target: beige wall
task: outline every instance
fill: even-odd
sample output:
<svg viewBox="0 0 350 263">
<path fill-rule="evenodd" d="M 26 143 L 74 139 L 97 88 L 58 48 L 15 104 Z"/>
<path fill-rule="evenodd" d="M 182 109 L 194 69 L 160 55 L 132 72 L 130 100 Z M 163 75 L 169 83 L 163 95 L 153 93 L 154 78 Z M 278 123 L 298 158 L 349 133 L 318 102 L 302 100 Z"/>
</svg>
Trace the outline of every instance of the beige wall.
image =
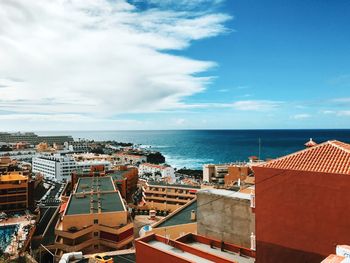
<svg viewBox="0 0 350 263">
<path fill-rule="evenodd" d="M 171 239 L 175 239 L 185 234 L 190 233 L 197 233 L 197 223 L 188 223 L 190 224 L 185 224 L 172 226 L 166 227 L 155 228 L 148 232 L 147 231 L 147 235 L 152 233 L 157 234 L 164 236 L 169 235 L 169 236 Z"/>
<path fill-rule="evenodd" d="M 127 212 L 125 211 L 120 211 L 122 212 L 118 212 L 100 213 L 102 214 L 95 213 L 91 214 L 71 215 L 65 215 L 62 222 L 63 230 L 66 231 L 71 227 L 76 227 L 79 229 L 89 226 L 94 224 L 94 220 L 98 218 L 98 224 L 107 226 L 112 227 L 116 227 L 120 225 L 121 224 L 127 224 Z"/>
</svg>

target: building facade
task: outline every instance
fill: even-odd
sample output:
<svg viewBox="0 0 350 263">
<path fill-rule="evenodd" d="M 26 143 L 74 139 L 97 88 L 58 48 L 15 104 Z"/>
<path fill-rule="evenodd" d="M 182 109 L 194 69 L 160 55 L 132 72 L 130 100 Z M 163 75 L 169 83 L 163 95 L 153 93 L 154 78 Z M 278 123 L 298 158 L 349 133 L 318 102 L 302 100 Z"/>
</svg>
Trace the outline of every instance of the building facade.
<svg viewBox="0 0 350 263">
<path fill-rule="evenodd" d="M 148 163 L 144 163 L 139 166 L 139 174 L 140 176 L 144 175 L 149 174 L 154 178 L 152 179 L 158 180 L 163 178 L 167 178 L 171 181 L 169 182 L 174 182 L 175 180 L 175 171 L 173 167 L 165 165 L 159 165 Z"/>
<path fill-rule="evenodd" d="M 142 187 L 143 200 L 143 204 L 147 206 L 149 209 L 153 209 L 172 212 L 196 198 L 196 193 L 198 189 L 194 188 L 191 188 L 183 186 L 167 185 L 162 185 L 150 184 L 146 182 Z"/>
<path fill-rule="evenodd" d="M 254 167 L 255 176 L 256 204 L 255 212 L 256 218 L 257 259 L 258 263 L 270 262 L 311 262 L 320 262 L 330 254 L 334 252 L 335 245 L 350 244 L 350 231 L 349 224 L 350 212 L 349 208 L 350 202 L 349 188 L 350 182 L 350 145 L 337 141 L 327 141 L 304 150 L 270 161 L 263 165 Z"/>
<path fill-rule="evenodd" d="M 54 155 L 46 155 L 44 156 L 38 156 L 33 158 L 32 163 L 32 171 L 36 173 L 42 173 L 46 177 L 55 178 L 58 180 L 69 180 L 73 171 L 77 170 L 86 171 L 84 170 L 90 171 L 91 167 L 96 166 L 104 166 L 106 171 L 111 168 L 111 164 L 109 161 L 97 160 L 85 160 L 79 161 L 75 160 L 72 156 L 66 155 L 68 156 Z"/>
<path fill-rule="evenodd" d="M 59 254 L 75 251 L 83 251 L 85 254 L 122 249 L 130 247 L 133 240 L 133 225 L 119 191 L 115 187 L 111 176 L 93 177 L 79 178 L 78 182 L 75 186 L 73 192 L 64 206 L 55 230 L 56 237 L 55 246 Z"/>
<path fill-rule="evenodd" d="M 23 175 L 22 172 L 14 171 L 16 172 L 10 172 L 6 174 L 0 176 L 0 211 L 10 212 L 14 211 L 18 211 L 27 209 L 29 205 L 29 196 L 28 177 Z"/>
</svg>

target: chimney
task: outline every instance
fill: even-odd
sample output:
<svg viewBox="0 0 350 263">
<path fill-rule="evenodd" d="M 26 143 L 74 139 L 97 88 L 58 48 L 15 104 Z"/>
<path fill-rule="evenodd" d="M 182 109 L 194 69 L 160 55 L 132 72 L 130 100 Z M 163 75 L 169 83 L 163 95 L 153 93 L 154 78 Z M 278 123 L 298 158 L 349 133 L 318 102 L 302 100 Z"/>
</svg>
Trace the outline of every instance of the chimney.
<svg viewBox="0 0 350 263">
<path fill-rule="evenodd" d="M 196 214 L 195 210 L 192 210 L 191 213 L 191 217 L 190 215 L 191 221 L 196 221 Z"/>
</svg>

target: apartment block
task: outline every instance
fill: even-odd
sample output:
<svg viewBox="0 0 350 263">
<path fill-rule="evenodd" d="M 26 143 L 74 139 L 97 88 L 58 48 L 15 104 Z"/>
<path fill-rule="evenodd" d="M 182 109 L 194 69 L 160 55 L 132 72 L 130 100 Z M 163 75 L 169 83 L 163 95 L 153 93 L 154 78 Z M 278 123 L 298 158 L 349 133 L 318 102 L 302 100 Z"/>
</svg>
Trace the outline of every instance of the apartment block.
<svg viewBox="0 0 350 263">
<path fill-rule="evenodd" d="M 74 190 L 66 204 L 64 205 L 62 213 L 55 229 L 56 238 L 55 247 L 60 254 L 75 251 L 82 251 L 84 254 L 123 249 L 130 247 L 133 240 L 133 225 L 119 191 L 115 187 L 111 176 L 93 177 L 79 178 L 78 183 L 75 185 Z"/>
<path fill-rule="evenodd" d="M 6 174 L 0 175 L 0 211 L 4 211 L 6 212 L 24 210 L 28 208 L 29 204 L 29 196 L 28 177 L 23 175 L 22 172 L 14 171 L 16 172 L 10 172 Z"/>
<path fill-rule="evenodd" d="M 189 187 L 176 185 L 150 184 L 146 182 L 142 187 L 143 193 L 143 203 L 149 207 L 150 209 L 163 210 L 172 212 L 196 198 L 196 193 L 198 189 L 193 187 Z"/>
</svg>

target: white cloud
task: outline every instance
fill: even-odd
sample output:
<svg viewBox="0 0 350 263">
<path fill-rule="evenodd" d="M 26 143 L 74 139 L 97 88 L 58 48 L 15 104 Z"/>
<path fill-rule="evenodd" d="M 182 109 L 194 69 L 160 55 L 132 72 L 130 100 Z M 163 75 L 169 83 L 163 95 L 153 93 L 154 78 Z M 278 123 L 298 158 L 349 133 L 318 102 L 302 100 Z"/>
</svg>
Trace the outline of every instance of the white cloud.
<svg viewBox="0 0 350 263">
<path fill-rule="evenodd" d="M 203 91 L 206 85 L 211 82 L 211 77 L 196 77 L 197 73 L 204 72 L 216 64 L 209 61 L 201 61 L 169 54 L 167 50 L 184 48 L 190 45 L 191 41 L 218 35 L 227 31 L 223 24 L 231 17 L 225 14 L 214 12 L 197 12 L 193 10 L 170 10 L 163 7 L 141 10 L 126 1 L 90 0 L 39 0 L 35 1 L 19 0 L 2 0 L 0 4 L 0 81 L 1 90 L 0 110 L 24 113 L 29 112 L 33 114 L 52 113 L 52 118 L 60 119 L 63 113 L 68 119 L 70 114 L 88 114 L 105 118 L 119 113 L 134 112 L 149 112 L 183 107 L 182 98 Z"/>
<path fill-rule="evenodd" d="M 233 108 L 238 110 L 247 111 L 265 111 L 277 108 L 283 104 L 284 103 L 279 101 L 261 100 L 240 100 L 242 101 L 237 101 L 232 104 Z"/>
<path fill-rule="evenodd" d="M 339 116 L 350 116 L 350 110 L 341 110 L 343 111 L 338 111 L 337 114 Z"/>
<path fill-rule="evenodd" d="M 293 119 L 299 120 L 311 118 L 312 116 L 309 114 L 304 113 L 300 114 L 297 114 L 291 117 Z"/>
</svg>

